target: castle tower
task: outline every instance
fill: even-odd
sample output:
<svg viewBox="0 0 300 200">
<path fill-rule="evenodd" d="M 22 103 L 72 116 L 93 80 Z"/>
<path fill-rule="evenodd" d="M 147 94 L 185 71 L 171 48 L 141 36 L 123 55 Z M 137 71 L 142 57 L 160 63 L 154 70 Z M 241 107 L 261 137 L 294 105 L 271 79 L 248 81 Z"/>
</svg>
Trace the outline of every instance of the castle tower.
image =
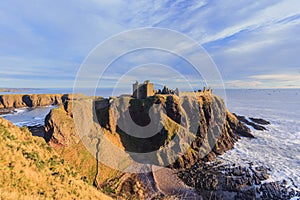
<svg viewBox="0 0 300 200">
<path fill-rule="evenodd" d="M 136 83 L 133 84 L 133 96 L 134 98 L 138 98 L 139 96 L 139 83 L 137 80 Z"/>
<path fill-rule="evenodd" d="M 175 94 L 178 96 L 180 96 L 180 93 L 178 88 L 175 89 Z"/>
<path fill-rule="evenodd" d="M 137 80 L 136 83 L 133 84 L 133 95 L 131 95 L 135 98 L 141 99 L 146 98 L 150 96 L 153 96 L 155 94 L 154 91 L 154 84 L 152 83 L 148 80 L 143 83 L 144 84 L 139 84 Z"/>
<path fill-rule="evenodd" d="M 148 80 L 143 83 L 146 85 L 146 97 L 153 96 L 154 94 L 154 84 L 149 81 L 151 80 Z"/>
</svg>

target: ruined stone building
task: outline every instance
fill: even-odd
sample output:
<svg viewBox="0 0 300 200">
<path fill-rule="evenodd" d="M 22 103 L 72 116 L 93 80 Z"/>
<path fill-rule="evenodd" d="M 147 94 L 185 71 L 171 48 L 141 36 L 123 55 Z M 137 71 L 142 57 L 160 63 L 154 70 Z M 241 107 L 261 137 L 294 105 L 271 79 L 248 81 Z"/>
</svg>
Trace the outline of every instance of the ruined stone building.
<svg viewBox="0 0 300 200">
<path fill-rule="evenodd" d="M 136 83 L 133 84 L 133 96 L 134 98 L 143 99 L 147 97 L 152 96 L 155 94 L 154 91 L 154 85 L 152 82 L 151 84 L 149 80 L 145 81 L 144 83 L 140 84 L 139 84 L 137 80 Z"/>
</svg>

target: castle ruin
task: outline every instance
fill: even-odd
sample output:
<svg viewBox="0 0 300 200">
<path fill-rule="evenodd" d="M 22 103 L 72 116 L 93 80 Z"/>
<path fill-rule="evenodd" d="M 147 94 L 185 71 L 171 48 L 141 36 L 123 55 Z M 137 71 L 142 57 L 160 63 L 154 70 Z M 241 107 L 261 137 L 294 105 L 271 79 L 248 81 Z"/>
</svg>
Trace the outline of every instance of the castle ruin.
<svg viewBox="0 0 300 200">
<path fill-rule="evenodd" d="M 162 90 L 154 90 L 154 84 L 147 80 L 148 81 L 144 81 L 144 83 L 140 84 L 137 80 L 133 85 L 133 92 L 132 97 L 135 98 L 140 99 L 144 99 L 148 97 L 156 95 L 156 94 L 161 95 L 166 95 L 170 94 L 179 96 L 182 95 L 187 95 L 203 93 L 212 93 L 212 89 L 210 88 L 207 89 L 207 88 L 205 85 L 202 92 L 202 90 L 196 90 L 192 92 L 180 92 L 178 88 L 174 89 L 176 90 L 170 89 L 166 86 L 164 86 Z"/>
<path fill-rule="evenodd" d="M 142 99 L 146 98 L 150 96 L 153 96 L 155 94 L 154 89 L 154 84 L 149 82 L 149 80 L 145 81 L 144 83 L 140 84 L 139 83 L 137 80 L 136 83 L 133 84 L 133 97 L 138 99 Z"/>
</svg>

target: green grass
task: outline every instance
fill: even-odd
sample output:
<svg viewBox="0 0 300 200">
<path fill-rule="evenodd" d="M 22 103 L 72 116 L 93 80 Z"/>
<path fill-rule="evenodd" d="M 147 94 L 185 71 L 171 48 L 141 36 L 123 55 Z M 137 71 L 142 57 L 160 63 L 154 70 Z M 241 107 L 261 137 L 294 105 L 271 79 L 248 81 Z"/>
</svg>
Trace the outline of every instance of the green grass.
<svg viewBox="0 0 300 200">
<path fill-rule="evenodd" d="M 1 125 L 0 126 L 0 132 L 2 136 L 1 139 L 3 139 L 16 140 L 16 137 L 9 132 L 6 128 Z"/>
</svg>

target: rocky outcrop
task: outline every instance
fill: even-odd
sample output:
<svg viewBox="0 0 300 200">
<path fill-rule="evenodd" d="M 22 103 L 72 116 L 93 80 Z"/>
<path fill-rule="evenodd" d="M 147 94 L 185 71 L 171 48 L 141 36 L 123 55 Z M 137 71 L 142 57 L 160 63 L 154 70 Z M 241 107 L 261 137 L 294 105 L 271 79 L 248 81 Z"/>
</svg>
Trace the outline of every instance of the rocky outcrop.
<svg viewBox="0 0 300 200">
<path fill-rule="evenodd" d="M 72 98 L 70 95 L 66 94 L 32 94 L 28 95 L 18 94 L 9 94 L 5 95 L 0 95 L 0 109 L 6 108 L 11 108 L 32 107 L 44 106 L 55 105 L 59 105 L 63 104 L 66 100 L 68 100 Z"/>
<path fill-rule="evenodd" d="M 262 119 L 250 118 L 248 118 L 252 121 L 247 120 L 245 116 L 241 116 L 234 114 L 238 120 L 244 123 L 249 126 L 251 126 L 255 129 L 261 131 L 263 131 L 268 130 L 263 126 L 261 124 L 265 125 L 269 125 L 270 123 L 267 121 Z"/>
<path fill-rule="evenodd" d="M 59 108 L 51 110 L 49 114 L 46 116 L 45 121 L 45 132 L 44 137 L 46 141 L 47 142 L 53 147 L 60 147 L 69 146 L 73 144 L 77 144 L 80 140 L 76 133 L 75 128 L 74 121 L 65 109 L 64 105 L 63 105 L 59 107 Z M 69 104 L 68 102 L 67 105 Z"/>
<path fill-rule="evenodd" d="M 246 126 L 242 124 L 245 118 L 241 118 L 236 115 L 231 113 L 228 110 L 227 115 L 227 120 L 232 128 L 233 129 L 235 130 L 237 134 L 243 136 L 251 138 L 254 138 L 254 135 L 251 134 L 251 130 Z"/>
<path fill-rule="evenodd" d="M 256 118 L 250 117 L 248 118 L 255 123 L 262 125 L 270 125 L 270 122 L 266 120 L 260 118 Z"/>
</svg>

